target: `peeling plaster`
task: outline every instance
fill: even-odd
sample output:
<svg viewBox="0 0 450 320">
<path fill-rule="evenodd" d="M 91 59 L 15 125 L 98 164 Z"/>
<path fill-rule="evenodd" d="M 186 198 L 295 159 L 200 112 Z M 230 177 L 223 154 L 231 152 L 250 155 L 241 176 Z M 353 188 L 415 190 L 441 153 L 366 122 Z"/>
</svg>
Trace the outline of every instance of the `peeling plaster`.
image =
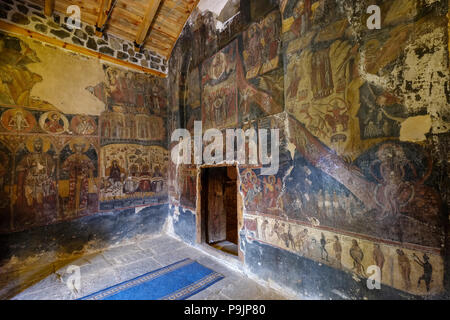
<svg viewBox="0 0 450 320">
<path fill-rule="evenodd" d="M 431 129 L 432 122 L 430 115 L 411 117 L 407 119 L 401 123 L 400 136 L 401 141 L 419 142 L 427 140 L 425 134 L 427 134 Z"/>
</svg>

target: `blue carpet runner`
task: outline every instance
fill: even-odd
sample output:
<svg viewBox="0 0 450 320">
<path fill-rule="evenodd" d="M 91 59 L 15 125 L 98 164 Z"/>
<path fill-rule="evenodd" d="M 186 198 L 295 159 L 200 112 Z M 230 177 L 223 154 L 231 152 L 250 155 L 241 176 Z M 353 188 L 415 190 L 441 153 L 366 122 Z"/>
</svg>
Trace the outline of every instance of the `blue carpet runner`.
<svg viewBox="0 0 450 320">
<path fill-rule="evenodd" d="M 79 300 L 183 300 L 203 290 L 224 278 L 224 276 L 209 269 L 195 261 L 188 258 L 157 270 L 142 275 L 133 279 L 121 283 L 87 296 Z"/>
</svg>

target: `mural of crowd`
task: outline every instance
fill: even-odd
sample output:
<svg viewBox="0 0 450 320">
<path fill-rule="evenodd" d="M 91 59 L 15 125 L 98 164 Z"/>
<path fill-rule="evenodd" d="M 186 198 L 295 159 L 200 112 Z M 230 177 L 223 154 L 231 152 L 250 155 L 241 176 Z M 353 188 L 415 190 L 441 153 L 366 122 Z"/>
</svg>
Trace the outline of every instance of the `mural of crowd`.
<svg viewBox="0 0 450 320">
<path fill-rule="evenodd" d="M 102 207 L 107 208 L 112 207 L 128 207 L 161 201 L 164 201 L 164 195 L 167 195 L 167 166 L 169 160 L 167 150 L 158 146 L 152 146 L 148 147 L 139 145 L 121 144 L 112 144 L 102 148 L 101 166 L 102 176 L 100 195 L 102 202 Z M 156 198 L 158 195 L 161 199 Z"/>
</svg>

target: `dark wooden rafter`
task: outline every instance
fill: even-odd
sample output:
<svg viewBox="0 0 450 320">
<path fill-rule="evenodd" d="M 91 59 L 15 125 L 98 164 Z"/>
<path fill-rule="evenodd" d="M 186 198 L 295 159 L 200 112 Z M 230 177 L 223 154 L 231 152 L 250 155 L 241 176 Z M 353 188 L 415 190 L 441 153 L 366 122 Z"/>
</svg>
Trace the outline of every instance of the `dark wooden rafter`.
<svg viewBox="0 0 450 320">
<path fill-rule="evenodd" d="M 97 18 L 96 25 L 96 36 L 101 37 L 103 34 L 105 26 L 110 15 L 110 13 L 113 7 L 113 0 L 101 0 L 99 11 Z"/>
<path fill-rule="evenodd" d="M 45 0 L 44 9 L 44 14 L 48 17 L 52 16 L 54 10 L 55 4 L 55 0 Z"/>
<path fill-rule="evenodd" d="M 28 0 L 42 7 L 47 6 L 49 15 L 57 13 L 65 15 L 68 6 L 73 5 L 79 6 L 81 11 L 81 21 L 86 24 L 92 26 L 97 30 L 96 34 L 101 37 L 105 31 L 112 35 L 131 42 L 135 42 L 136 49 L 146 49 L 154 52 L 167 59 L 170 57 L 173 48 L 189 16 L 196 6 L 199 0 Z"/>
<path fill-rule="evenodd" d="M 140 51 L 143 45 L 148 32 L 152 23 L 153 22 L 161 2 L 161 0 L 151 0 L 148 7 L 147 7 L 143 20 L 138 27 L 138 31 L 137 31 L 135 40 L 134 42 L 136 51 Z"/>
<path fill-rule="evenodd" d="M 0 29 L 11 33 L 25 36 L 39 41 L 45 43 L 68 50 L 73 52 L 78 53 L 104 61 L 123 66 L 127 68 L 133 69 L 161 77 L 166 77 L 167 75 L 161 72 L 148 68 L 144 67 L 104 54 L 79 46 L 59 40 L 37 32 L 31 31 L 19 26 L 6 22 L 0 20 Z"/>
</svg>

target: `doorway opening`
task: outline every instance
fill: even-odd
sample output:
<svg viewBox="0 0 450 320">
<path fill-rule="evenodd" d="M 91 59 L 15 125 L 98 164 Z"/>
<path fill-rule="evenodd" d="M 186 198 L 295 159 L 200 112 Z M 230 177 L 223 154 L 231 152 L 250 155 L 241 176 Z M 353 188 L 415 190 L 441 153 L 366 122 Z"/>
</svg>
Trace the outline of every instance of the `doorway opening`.
<svg viewBox="0 0 450 320">
<path fill-rule="evenodd" d="M 211 167 L 202 169 L 201 180 L 202 185 L 201 190 L 201 202 L 202 214 L 203 236 L 204 242 L 214 248 L 238 257 L 238 201 L 237 203 L 238 187 L 237 180 L 238 176 L 236 167 L 232 166 L 226 166 L 224 167 Z"/>
</svg>

